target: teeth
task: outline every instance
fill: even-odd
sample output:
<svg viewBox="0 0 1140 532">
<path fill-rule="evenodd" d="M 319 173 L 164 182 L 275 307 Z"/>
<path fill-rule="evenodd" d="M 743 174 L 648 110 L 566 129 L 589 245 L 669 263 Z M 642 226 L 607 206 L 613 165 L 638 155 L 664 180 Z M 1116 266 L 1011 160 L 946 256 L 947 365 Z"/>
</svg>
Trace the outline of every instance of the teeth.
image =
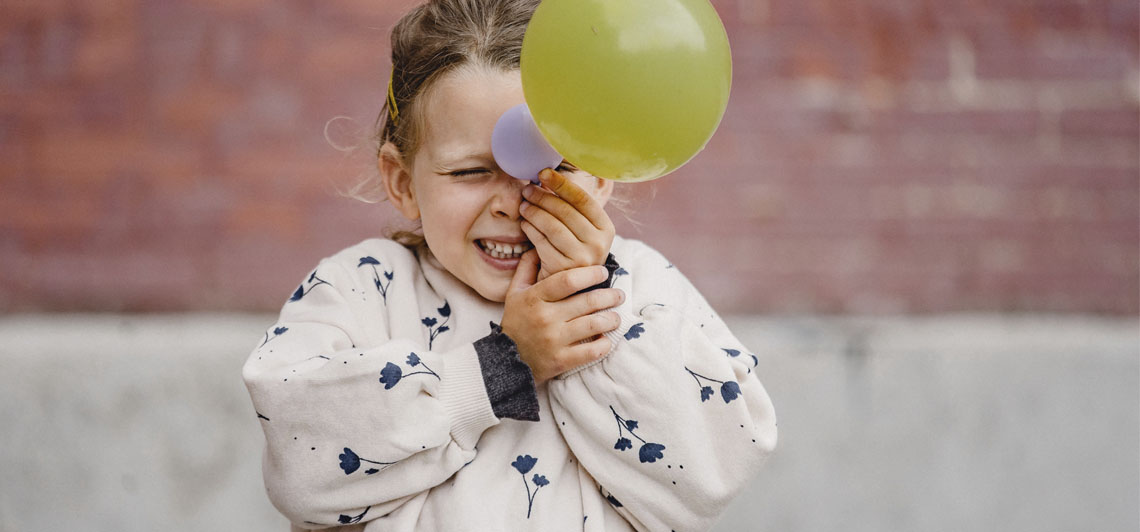
<svg viewBox="0 0 1140 532">
<path fill-rule="evenodd" d="M 480 240 L 479 243 L 484 250 L 493 257 L 500 259 L 505 259 L 518 258 L 521 254 L 530 249 L 530 246 L 526 244 L 511 244 L 501 243 L 485 240 Z"/>
</svg>

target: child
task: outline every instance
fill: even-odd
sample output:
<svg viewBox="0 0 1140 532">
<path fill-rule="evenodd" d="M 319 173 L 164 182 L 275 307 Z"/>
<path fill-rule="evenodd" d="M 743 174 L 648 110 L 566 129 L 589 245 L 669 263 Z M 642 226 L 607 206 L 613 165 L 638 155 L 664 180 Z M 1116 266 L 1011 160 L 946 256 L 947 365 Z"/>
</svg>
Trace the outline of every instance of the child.
<svg viewBox="0 0 1140 532">
<path fill-rule="evenodd" d="M 640 242 L 618 238 L 604 209 L 613 185 L 566 164 L 543 174 L 540 188 L 502 174 L 490 154 L 491 132 L 500 113 L 523 101 L 518 65 L 522 36 L 537 0 L 434 0 L 405 16 L 392 32 L 393 71 L 386 116 L 379 137 L 379 168 L 387 198 L 404 217 L 422 223 L 422 242 L 370 239 L 324 260 L 301 282 L 242 370 L 267 441 L 263 471 L 269 498 L 297 529 L 337 528 L 374 531 L 545 531 L 706 530 L 749 481 L 776 442 L 775 414 L 754 370 L 756 363 L 692 286 L 666 259 Z"/>
</svg>

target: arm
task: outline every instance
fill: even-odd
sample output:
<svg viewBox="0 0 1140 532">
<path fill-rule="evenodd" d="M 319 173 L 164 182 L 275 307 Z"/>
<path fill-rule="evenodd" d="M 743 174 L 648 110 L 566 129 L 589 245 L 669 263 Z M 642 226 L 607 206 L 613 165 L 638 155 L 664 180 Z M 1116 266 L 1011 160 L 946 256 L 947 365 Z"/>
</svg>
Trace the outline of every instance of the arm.
<svg viewBox="0 0 1140 532">
<path fill-rule="evenodd" d="M 397 511 L 417 511 L 424 498 L 416 496 L 445 481 L 476 455 L 475 445 L 481 433 L 504 417 L 537 419 L 537 403 L 528 371 L 498 331 L 490 330 L 487 337 L 445 352 L 427 351 L 421 341 L 389 338 L 385 305 L 403 309 L 415 305 L 414 294 L 401 300 L 398 293 L 385 294 L 386 305 L 361 302 L 358 295 L 372 289 L 338 263 L 325 260 L 284 306 L 278 321 L 243 366 L 243 376 L 266 437 L 264 476 L 269 498 L 282 513 L 301 528 L 321 528 L 371 520 Z M 485 386 L 484 371 L 496 368 L 511 386 Z"/>
<path fill-rule="evenodd" d="M 657 254 L 649 251 L 631 262 L 633 275 L 620 275 L 614 284 L 631 295 L 617 310 L 623 324 L 613 333 L 606 333 L 614 347 L 604 359 L 552 380 L 549 387 L 552 411 L 566 440 L 583 467 L 596 479 L 617 511 L 639 530 L 702 530 L 709 529 L 733 497 L 745 487 L 776 443 L 776 422 L 771 402 L 753 369 L 756 363 L 688 281 Z"/>
</svg>

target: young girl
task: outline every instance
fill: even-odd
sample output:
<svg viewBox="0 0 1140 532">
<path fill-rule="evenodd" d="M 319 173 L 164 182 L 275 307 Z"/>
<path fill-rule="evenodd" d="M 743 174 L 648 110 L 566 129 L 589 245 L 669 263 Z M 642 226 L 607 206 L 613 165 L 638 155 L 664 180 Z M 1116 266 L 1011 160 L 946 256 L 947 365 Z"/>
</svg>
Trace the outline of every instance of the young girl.
<svg viewBox="0 0 1140 532">
<path fill-rule="evenodd" d="M 642 243 L 617 237 L 604 208 L 613 186 L 567 164 L 543 173 L 541 188 L 509 177 L 497 168 L 490 149 L 491 132 L 501 112 L 524 101 L 518 68 L 522 36 L 537 0 L 434 0 L 404 16 L 392 33 L 393 74 L 379 142 L 379 170 L 388 199 L 402 215 L 423 225 L 421 242 L 369 239 L 323 261 L 303 280 L 245 364 L 243 374 L 267 441 L 263 472 L 270 500 L 298 529 L 338 528 L 374 531 L 543 531 L 706 530 L 748 482 L 777 441 L 772 404 L 754 371 L 757 360 L 738 342 L 696 290 L 666 259 Z"/>
</svg>

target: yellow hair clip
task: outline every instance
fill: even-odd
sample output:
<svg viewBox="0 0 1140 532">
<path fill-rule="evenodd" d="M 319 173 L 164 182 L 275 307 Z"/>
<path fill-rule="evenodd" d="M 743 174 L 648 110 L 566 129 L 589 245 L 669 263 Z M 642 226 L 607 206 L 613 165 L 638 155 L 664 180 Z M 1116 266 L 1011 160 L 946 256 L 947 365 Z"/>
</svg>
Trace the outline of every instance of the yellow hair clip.
<svg viewBox="0 0 1140 532">
<path fill-rule="evenodd" d="M 394 68 L 393 69 L 389 79 L 388 90 L 388 104 L 390 116 L 393 123 L 397 121 L 399 113 L 393 88 Z"/>
</svg>

